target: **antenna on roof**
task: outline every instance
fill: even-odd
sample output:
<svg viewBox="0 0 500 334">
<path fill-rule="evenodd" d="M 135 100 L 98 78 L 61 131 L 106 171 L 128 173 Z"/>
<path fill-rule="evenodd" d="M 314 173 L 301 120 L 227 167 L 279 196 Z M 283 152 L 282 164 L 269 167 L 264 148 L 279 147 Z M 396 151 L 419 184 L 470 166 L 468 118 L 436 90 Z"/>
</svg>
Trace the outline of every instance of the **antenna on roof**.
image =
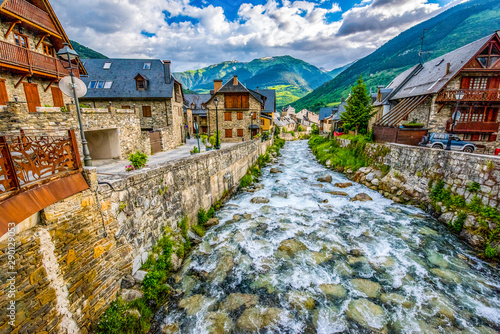
<svg viewBox="0 0 500 334">
<path fill-rule="evenodd" d="M 428 28 L 424 29 L 423 30 L 423 31 L 421 39 L 421 46 L 419 52 L 419 63 L 422 64 L 422 55 L 428 52 L 423 52 L 423 45 L 425 36 L 425 32 L 427 29 Z"/>
</svg>

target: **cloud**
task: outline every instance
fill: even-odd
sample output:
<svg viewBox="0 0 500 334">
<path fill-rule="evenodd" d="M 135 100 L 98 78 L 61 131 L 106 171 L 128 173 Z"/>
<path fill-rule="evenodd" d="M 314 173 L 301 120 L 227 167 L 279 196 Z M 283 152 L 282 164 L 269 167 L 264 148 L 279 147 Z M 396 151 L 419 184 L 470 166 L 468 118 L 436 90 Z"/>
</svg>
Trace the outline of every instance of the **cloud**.
<svg viewBox="0 0 500 334">
<path fill-rule="evenodd" d="M 425 0 L 362 0 L 355 6 L 342 12 L 341 4 L 327 0 L 269 0 L 263 4 L 231 2 L 223 8 L 209 1 L 201 5 L 193 5 L 191 0 L 151 0 L 145 1 L 123 0 L 51 0 L 52 5 L 70 38 L 111 57 L 156 58 L 171 60 L 175 71 L 198 68 L 223 61 L 235 59 L 246 61 L 261 57 L 288 54 L 305 60 L 319 67 L 334 68 L 366 55 L 402 31 L 436 13 L 440 7 Z"/>
</svg>

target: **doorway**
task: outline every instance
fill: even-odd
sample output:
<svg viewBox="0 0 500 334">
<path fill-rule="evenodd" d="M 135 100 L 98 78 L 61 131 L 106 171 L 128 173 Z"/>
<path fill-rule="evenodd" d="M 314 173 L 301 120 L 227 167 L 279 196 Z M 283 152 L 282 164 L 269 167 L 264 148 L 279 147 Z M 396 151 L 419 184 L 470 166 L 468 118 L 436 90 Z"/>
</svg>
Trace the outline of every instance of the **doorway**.
<svg viewBox="0 0 500 334">
<path fill-rule="evenodd" d="M 105 129 L 107 130 L 85 131 L 85 136 L 88 143 L 91 158 L 94 160 L 117 159 L 120 159 L 121 156 L 118 129 Z"/>
</svg>

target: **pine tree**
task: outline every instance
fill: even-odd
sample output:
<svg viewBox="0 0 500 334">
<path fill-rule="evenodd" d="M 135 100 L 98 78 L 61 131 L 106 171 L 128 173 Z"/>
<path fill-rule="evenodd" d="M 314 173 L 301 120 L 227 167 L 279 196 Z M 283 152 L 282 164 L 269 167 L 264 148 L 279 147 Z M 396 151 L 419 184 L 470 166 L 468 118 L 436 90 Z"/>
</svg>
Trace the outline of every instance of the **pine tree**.
<svg viewBox="0 0 500 334">
<path fill-rule="evenodd" d="M 358 134 L 358 130 L 363 129 L 367 129 L 369 120 L 374 116 L 375 112 L 372 112 L 371 99 L 368 93 L 362 77 L 360 76 L 356 85 L 351 88 L 351 94 L 346 102 L 345 111 L 340 117 L 344 124 L 344 127 L 354 129 L 356 135 Z"/>
</svg>

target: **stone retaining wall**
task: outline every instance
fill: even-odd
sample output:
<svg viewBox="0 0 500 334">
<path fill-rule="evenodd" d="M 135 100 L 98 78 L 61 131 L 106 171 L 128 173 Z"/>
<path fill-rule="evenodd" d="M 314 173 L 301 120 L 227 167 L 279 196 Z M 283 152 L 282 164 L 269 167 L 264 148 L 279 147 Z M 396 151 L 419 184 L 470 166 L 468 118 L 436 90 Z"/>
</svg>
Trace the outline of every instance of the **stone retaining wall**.
<svg viewBox="0 0 500 334">
<path fill-rule="evenodd" d="M 77 194 L 46 208 L 40 212 L 41 222 L 30 229 L 15 234 L 15 274 L 10 274 L 13 270 L 8 267 L 8 238 L 0 244 L 0 280 L 2 284 L 0 303 L 0 333 L 32 333 L 39 332 L 72 333 L 87 333 L 90 326 L 116 297 L 123 276 L 135 272 L 146 259 L 147 253 L 162 234 L 164 227 L 168 226 L 176 233 L 180 233 L 177 223 L 183 217 L 188 215 L 190 222 L 195 222 L 199 208 L 207 209 L 229 191 L 236 188 L 247 170 L 273 142 L 256 140 L 242 143 L 220 151 L 212 151 L 181 159 L 150 168 L 132 172 L 124 177 L 111 177 L 105 181 L 112 185 L 98 184 L 95 168 L 84 170 L 91 189 Z M 9 324 L 8 309 L 11 300 L 15 301 L 15 328 Z M 11 276 L 15 279 L 16 297 L 12 300 L 8 295 L 11 285 L 9 280 Z"/>
<path fill-rule="evenodd" d="M 398 202 L 408 202 L 419 206 L 436 215 L 441 222 L 447 225 L 456 219 L 460 209 L 448 209 L 442 204 L 437 209 L 431 205 L 430 193 L 432 184 L 439 180 L 443 180 L 445 188 L 458 195 L 463 196 L 468 204 L 476 195 L 485 205 L 498 209 L 500 202 L 500 157 L 465 153 L 454 151 L 448 151 L 390 143 L 384 144 L 367 144 L 365 151 L 374 159 L 374 166 L 362 168 L 355 172 L 348 170 L 344 171 L 348 177 L 378 191 L 386 197 Z M 470 212 L 460 235 L 470 244 L 478 250 L 483 251 L 486 245 L 485 233 L 476 233 L 480 226 L 477 217 Z M 498 228 L 495 222 L 486 220 L 490 232 Z M 346 147 L 351 141 L 344 139 L 338 139 L 342 147 Z M 475 191 L 471 191 L 470 186 L 473 182 L 478 183 L 480 188 Z M 390 166 L 389 172 L 383 173 L 380 167 L 384 165 Z M 493 246 L 498 249 L 500 255 L 500 243 L 496 242 Z"/>
</svg>

